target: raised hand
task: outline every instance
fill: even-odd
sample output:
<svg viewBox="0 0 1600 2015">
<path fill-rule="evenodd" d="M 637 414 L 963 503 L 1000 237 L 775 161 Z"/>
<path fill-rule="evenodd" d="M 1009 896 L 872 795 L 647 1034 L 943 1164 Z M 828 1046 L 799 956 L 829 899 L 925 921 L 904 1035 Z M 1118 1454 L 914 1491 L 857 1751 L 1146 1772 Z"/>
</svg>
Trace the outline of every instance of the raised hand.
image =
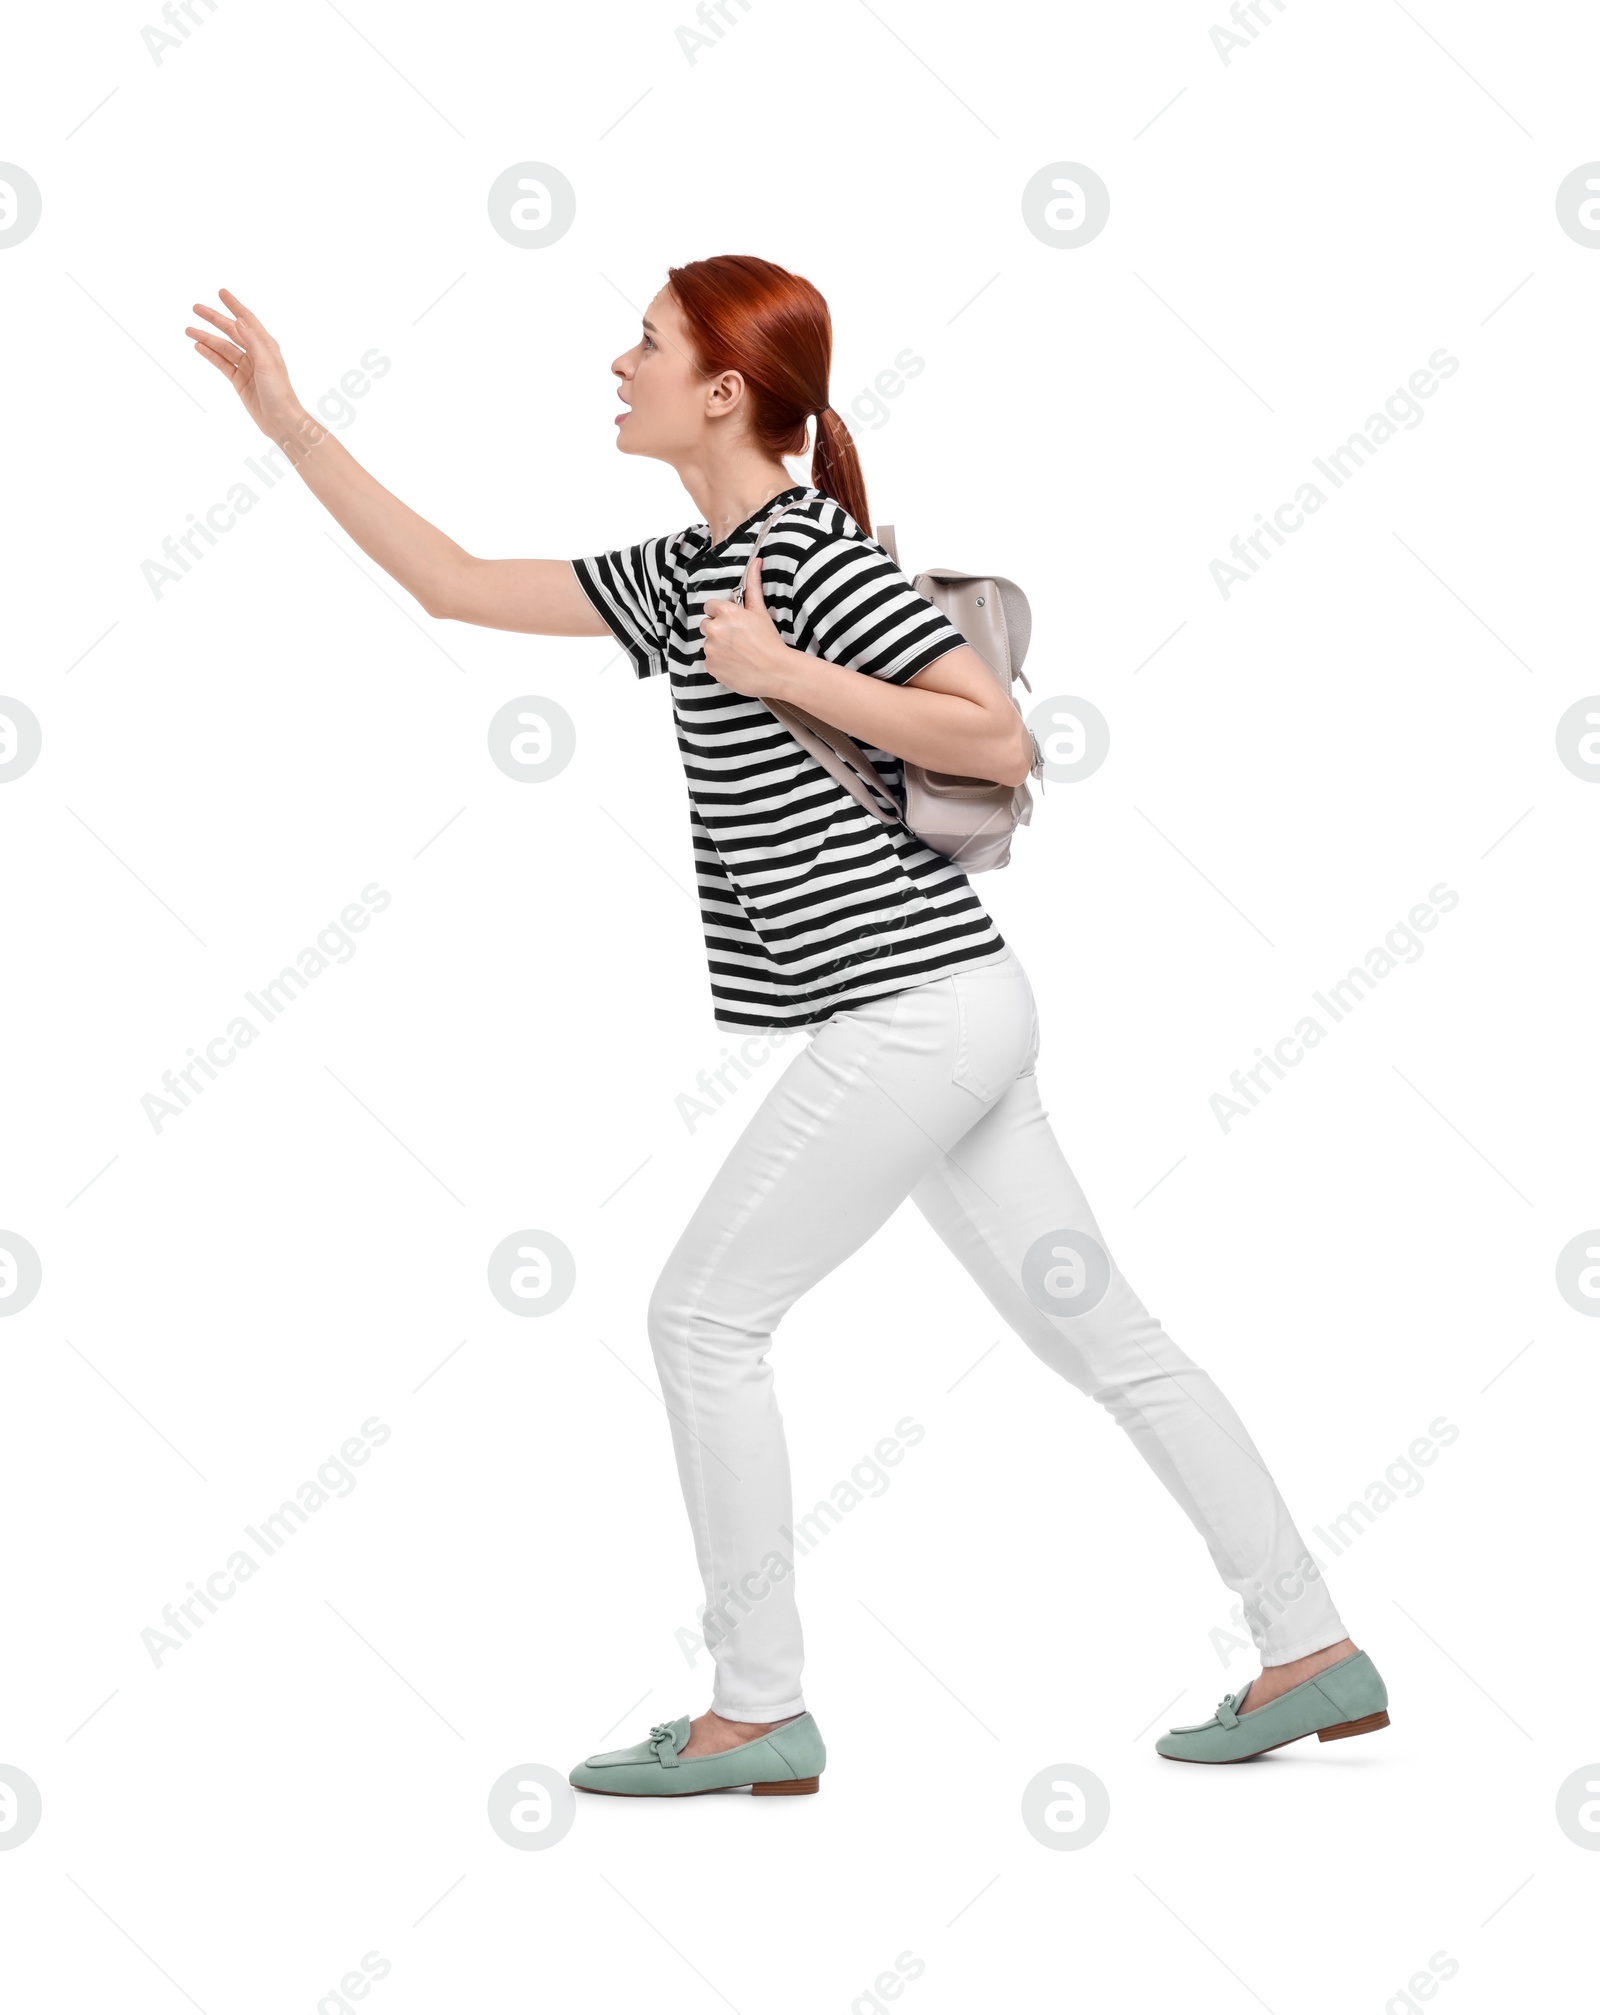
<svg viewBox="0 0 1600 2015">
<path fill-rule="evenodd" d="M 254 423 L 273 439 L 307 416 L 294 392 L 279 346 L 257 317 L 226 288 L 218 288 L 218 296 L 232 313 L 225 315 L 197 302 L 193 311 L 222 332 L 221 336 L 192 326 L 185 330 L 199 353 L 228 377 Z"/>
</svg>

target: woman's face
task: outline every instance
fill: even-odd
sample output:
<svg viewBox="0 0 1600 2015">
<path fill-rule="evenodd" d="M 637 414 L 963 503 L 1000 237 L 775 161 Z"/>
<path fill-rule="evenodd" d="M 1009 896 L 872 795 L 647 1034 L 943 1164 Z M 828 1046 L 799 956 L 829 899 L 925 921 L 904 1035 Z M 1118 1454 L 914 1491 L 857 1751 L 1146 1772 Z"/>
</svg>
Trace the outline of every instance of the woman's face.
<svg viewBox="0 0 1600 2015">
<path fill-rule="evenodd" d="M 744 381 L 737 371 L 708 377 L 698 368 L 678 307 L 666 288 L 646 308 L 640 341 L 610 366 L 618 381 L 622 410 L 617 417 L 617 443 L 620 451 L 675 462 L 704 449 L 708 426 L 732 421 L 736 426 L 744 394 Z"/>
</svg>

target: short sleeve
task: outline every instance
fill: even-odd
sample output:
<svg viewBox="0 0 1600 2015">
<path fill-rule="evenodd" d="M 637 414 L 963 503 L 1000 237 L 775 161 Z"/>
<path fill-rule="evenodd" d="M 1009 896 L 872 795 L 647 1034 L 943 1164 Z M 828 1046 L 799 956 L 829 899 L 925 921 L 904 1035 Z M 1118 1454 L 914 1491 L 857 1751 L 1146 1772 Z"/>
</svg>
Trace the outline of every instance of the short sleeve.
<svg viewBox="0 0 1600 2015">
<path fill-rule="evenodd" d="M 666 671 L 671 618 L 677 592 L 669 559 L 675 536 L 670 535 L 635 546 L 571 561 L 576 578 L 601 618 L 629 656 L 640 679 Z"/>
<path fill-rule="evenodd" d="M 884 550 L 851 523 L 840 529 L 819 528 L 809 549 L 796 557 L 790 589 L 791 638 L 793 646 L 834 663 L 901 685 L 966 641 L 944 615 L 914 588 Z"/>
</svg>

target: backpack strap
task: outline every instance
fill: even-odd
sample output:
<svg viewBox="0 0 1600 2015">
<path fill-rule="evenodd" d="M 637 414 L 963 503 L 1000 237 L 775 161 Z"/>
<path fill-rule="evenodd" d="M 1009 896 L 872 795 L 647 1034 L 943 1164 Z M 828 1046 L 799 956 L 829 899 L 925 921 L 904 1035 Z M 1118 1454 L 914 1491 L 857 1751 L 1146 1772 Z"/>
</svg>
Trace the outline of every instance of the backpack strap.
<svg viewBox="0 0 1600 2015">
<path fill-rule="evenodd" d="M 745 602 L 753 566 L 764 542 L 776 523 L 786 514 L 781 506 L 769 514 L 754 544 L 751 554 L 739 583 L 728 599 L 741 607 Z"/>
<path fill-rule="evenodd" d="M 903 813 L 860 745 L 844 731 L 805 712 L 766 696 L 760 700 L 808 754 L 884 825 L 903 824 Z M 741 580 L 730 599 L 743 606 L 755 561 L 770 531 L 784 514 L 782 507 L 770 514 L 758 537 Z"/>
<path fill-rule="evenodd" d="M 762 702 L 786 728 L 793 738 L 860 803 L 885 825 L 903 824 L 903 814 L 859 744 L 841 730 L 767 696 Z"/>
</svg>

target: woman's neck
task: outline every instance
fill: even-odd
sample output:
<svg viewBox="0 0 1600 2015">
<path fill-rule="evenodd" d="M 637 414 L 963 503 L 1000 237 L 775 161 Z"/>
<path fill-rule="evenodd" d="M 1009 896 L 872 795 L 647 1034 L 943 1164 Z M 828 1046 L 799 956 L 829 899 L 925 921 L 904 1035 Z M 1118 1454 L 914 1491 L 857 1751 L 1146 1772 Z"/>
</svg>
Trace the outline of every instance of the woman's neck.
<svg viewBox="0 0 1600 2015">
<path fill-rule="evenodd" d="M 725 468 L 680 467 L 678 474 L 708 526 L 713 544 L 720 543 L 728 534 L 755 515 L 769 500 L 796 486 L 796 480 L 780 462 L 757 458 Z"/>
</svg>

